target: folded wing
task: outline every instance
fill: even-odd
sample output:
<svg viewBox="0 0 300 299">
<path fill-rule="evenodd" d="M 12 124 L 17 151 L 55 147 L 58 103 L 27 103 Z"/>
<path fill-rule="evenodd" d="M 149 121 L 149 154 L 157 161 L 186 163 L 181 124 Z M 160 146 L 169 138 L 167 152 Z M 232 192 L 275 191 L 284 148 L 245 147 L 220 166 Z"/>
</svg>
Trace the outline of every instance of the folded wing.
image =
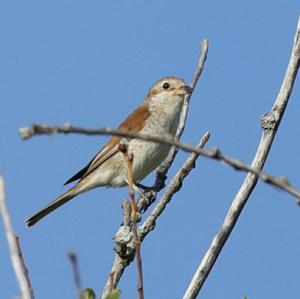
<svg viewBox="0 0 300 299">
<path fill-rule="evenodd" d="M 110 140 L 107 145 L 102 148 L 84 168 L 83 168 L 68 180 L 66 181 L 65 185 L 77 180 L 81 180 L 87 176 L 106 161 L 113 156 L 119 151 L 118 147 L 121 137 L 113 136 Z M 125 119 L 125 121 L 120 125 L 118 129 L 125 130 L 133 132 L 139 132 L 143 128 L 145 120 L 149 117 L 150 114 L 147 103 L 144 103 Z"/>
</svg>

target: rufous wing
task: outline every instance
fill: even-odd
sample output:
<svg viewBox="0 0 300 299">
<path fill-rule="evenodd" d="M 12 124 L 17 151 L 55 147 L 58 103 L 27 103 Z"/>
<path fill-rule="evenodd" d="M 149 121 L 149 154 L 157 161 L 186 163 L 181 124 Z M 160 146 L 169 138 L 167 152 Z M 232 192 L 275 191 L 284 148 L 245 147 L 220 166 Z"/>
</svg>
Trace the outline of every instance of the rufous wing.
<svg viewBox="0 0 300 299">
<path fill-rule="evenodd" d="M 117 153 L 119 150 L 118 146 L 121 139 L 121 137 L 113 136 L 109 141 L 93 158 L 88 164 L 68 180 L 66 181 L 65 185 L 70 183 L 79 179 L 81 180 L 87 176 L 106 161 Z M 150 114 L 147 103 L 145 103 L 139 107 L 124 120 L 118 128 L 119 129 L 134 132 L 139 132 L 143 127 L 145 122 Z"/>
</svg>

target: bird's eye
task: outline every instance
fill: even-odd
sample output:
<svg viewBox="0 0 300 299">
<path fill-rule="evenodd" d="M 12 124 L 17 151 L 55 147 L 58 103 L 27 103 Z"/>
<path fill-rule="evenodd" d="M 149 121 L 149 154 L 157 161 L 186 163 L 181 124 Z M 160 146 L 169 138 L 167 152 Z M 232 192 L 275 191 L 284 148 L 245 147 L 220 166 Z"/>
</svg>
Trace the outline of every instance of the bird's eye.
<svg viewBox="0 0 300 299">
<path fill-rule="evenodd" d="M 170 87 L 169 82 L 168 84 L 167 82 L 163 84 L 163 89 L 168 89 Z"/>
</svg>

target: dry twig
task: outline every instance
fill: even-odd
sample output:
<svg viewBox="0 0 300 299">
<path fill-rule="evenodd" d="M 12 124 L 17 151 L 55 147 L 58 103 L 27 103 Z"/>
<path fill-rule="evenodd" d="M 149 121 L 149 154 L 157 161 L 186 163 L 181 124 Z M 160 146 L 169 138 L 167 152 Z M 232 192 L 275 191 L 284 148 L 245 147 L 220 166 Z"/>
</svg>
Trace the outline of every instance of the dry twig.
<svg viewBox="0 0 300 299">
<path fill-rule="evenodd" d="M 197 148 L 191 145 L 182 143 L 173 137 L 171 136 L 156 136 L 147 134 L 143 134 L 121 130 L 117 129 L 103 128 L 98 130 L 98 134 L 107 135 L 112 135 L 131 138 L 137 138 L 143 140 L 172 145 L 184 151 L 198 154 L 207 158 L 220 161 L 233 168 L 239 171 L 248 172 L 253 174 L 266 183 L 274 186 L 296 197 L 300 202 L 300 191 L 293 187 L 286 178 L 278 177 L 278 178 L 264 172 L 253 164 L 249 165 L 239 160 L 222 154 L 220 150 L 216 148 L 208 149 Z M 262 126 L 265 131 L 272 131 L 276 128 L 271 127 L 275 125 L 274 118 L 278 118 L 279 112 L 275 106 L 274 110 L 262 118 Z M 62 132 L 63 127 L 49 126 L 41 125 L 39 132 L 41 132 L 43 126 L 46 128 L 45 133 L 50 128 L 58 129 Z M 78 132 L 78 127 L 74 132 Z M 25 127 L 21 130 L 25 131 Z M 39 125 L 33 125 L 36 127 Z M 30 128 L 28 128 L 29 132 Z"/>
<path fill-rule="evenodd" d="M 134 158 L 132 153 L 128 153 L 128 147 L 124 144 L 120 144 L 119 149 L 123 154 L 124 157 L 127 164 L 127 176 L 129 192 L 130 199 L 131 215 L 131 229 L 133 233 L 135 245 L 136 257 L 137 262 L 138 280 L 138 284 L 137 288 L 139 299 L 144 299 L 143 284 L 142 260 L 141 255 L 141 243 L 139 234 L 137 230 L 137 207 L 134 195 L 133 183 L 132 168 L 133 160 Z"/>
<path fill-rule="evenodd" d="M 234 227 L 241 212 L 258 181 L 258 174 L 248 173 L 243 183 L 235 197 L 220 229 L 212 241 L 212 242 L 204 257 L 195 273 L 193 278 L 184 295 L 183 299 L 192 299 L 196 298 L 199 292 L 215 263 L 221 251 Z M 300 18 L 299 18 L 292 51 L 288 66 L 278 95 L 270 112 L 263 116 L 262 121 L 261 120 L 263 130 L 260 142 L 255 156 L 251 165 L 252 168 L 259 171 L 263 168 L 272 144 L 292 91 L 295 79 L 299 68 L 300 60 Z"/>
<path fill-rule="evenodd" d="M 78 265 L 77 256 L 75 252 L 69 252 L 68 255 L 69 258 L 72 266 L 73 275 L 74 277 L 74 281 L 76 289 L 78 299 L 81 299 L 81 285 L 80 274 Z"/>
<path fill-rule="evenodd" d="M 8 243 L 11 258 L 15 274 L 17 279 L 21 294 L 22 299 L 34 299 L 34 295 L 27 268 L 24 261 L 23 256 L 19 242 L 19 238 L 15 234 L 12 225 L 9 212 L 6 203 L 5 199 L 4 182 L 3 177 L 0 176 L 0 210 L 4 225 L 4 227 Z"/>
</svg>

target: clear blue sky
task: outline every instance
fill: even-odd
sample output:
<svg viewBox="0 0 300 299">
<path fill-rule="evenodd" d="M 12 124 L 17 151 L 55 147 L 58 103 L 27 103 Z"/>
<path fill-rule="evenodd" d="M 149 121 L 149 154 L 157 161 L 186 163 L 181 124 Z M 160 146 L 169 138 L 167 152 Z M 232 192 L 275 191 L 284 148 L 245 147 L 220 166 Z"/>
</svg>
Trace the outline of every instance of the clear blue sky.
<svg viewBox="0 0 300 299">
<path fill-rule="evenodd" d="M 127 195 L 127 189 L 98 189 L 82 195 L 29 230 L 25 227 L 24 220 L 64 190 L 62 184 L 88 161 L 107 139 L 103 137 L 69 136 L 40 137 L 24 142 L 18 137 L 18 129 L 34 122 L 61 124 L 66 122 L 85 127 L 115 126 L 139 104 L 154 81 L 166 75 L 181 76 L 190 83 L 198 56 L 200 40 L 207 37 L 210 42 L 209 56 L 204 74 L 191 101 L 190 111 L 183 141 L 195 144 L 206 130 L 211 131 L 212 137 L 208 146 L 218 146 L 227 154 L 250 163 L 261 135 L 260 116 L 269 110 L 280 86 L 289 56 L 300 6 L 297 0 L 257 1 L 92 1 L 52 1 L 6 1 L 0 4 L 0 86 L 0 168 L 6 180 L 7 198 L 14 226 L 19 235 L 37 299 L 76 298 L 70 264 L 65 254 L 71 249 L 78 253 L 83 286 L 94 288 L 98 296 L 104 285 L 114 257 L 112 238 L 121 221 L 121 202 Z M 250 298 L 299 298 L 299 283 L 300 211 L 292 197 L 259 182 L 203 289 L 201 298 L 241 298 L 246 295 Z M 146 298 L 181 298 L 193 274 L 221 223 L 245 175 L 217 163 L 200 158 L 194 170 L 159 221 L 155 230 L 142 246 Z M 275 175 L 287 175 L 292 183 L 300 187 L 299 159 L 300 145 L 299 139 L 300 83 L 297 79 L 290 103 L 266 165 L 266 170 Z M 6 241 L 1 225 L 0 238 L 1 298 L 12 298 L 19 293 L 8 253 Z M 127 270 L 120 284 L 123 298 L 136 298 L 136 267 L 133 263 Z M 180 152 L 170 173 L 169 179 L 188 155 Z M 152 175 L 146 182 L 153 181 Z"/>
</svg>

